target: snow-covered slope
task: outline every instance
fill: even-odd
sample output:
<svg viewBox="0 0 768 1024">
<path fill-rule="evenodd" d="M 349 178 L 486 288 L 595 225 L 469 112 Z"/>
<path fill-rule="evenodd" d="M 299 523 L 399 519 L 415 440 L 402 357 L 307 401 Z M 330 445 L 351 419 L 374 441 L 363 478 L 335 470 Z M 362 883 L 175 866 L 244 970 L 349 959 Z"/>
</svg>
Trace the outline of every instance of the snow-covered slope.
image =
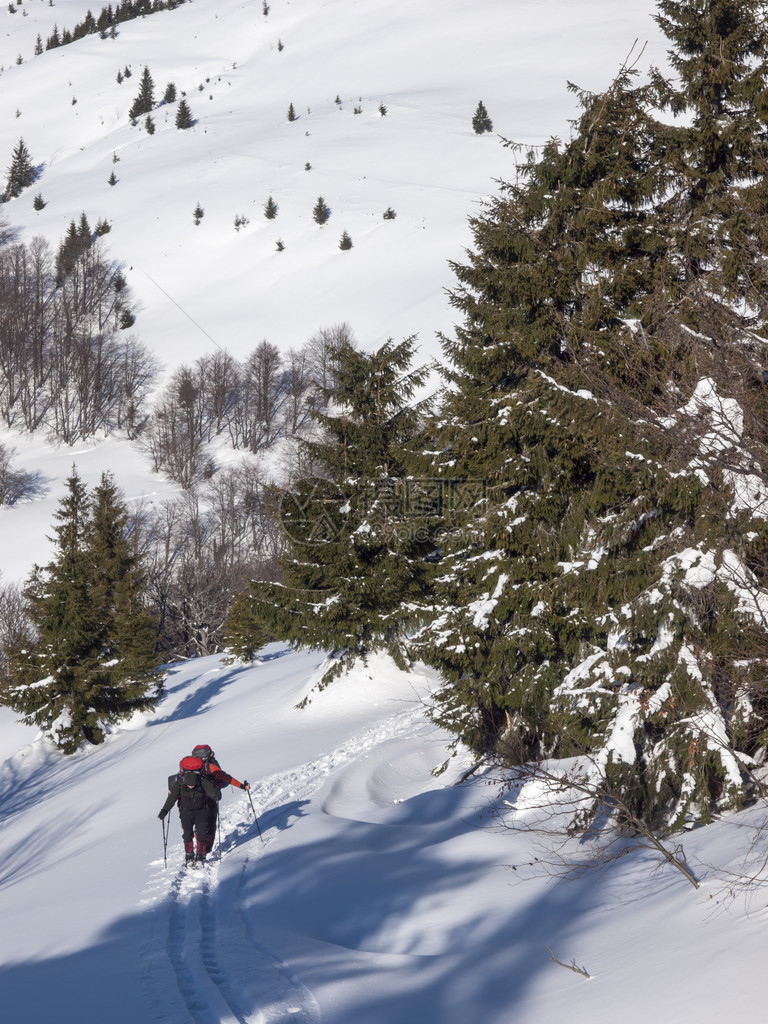
<svg viewBox="0 0 768 1024">
<path fill-rule="evenodd" d="M 514 155 L 500 143 L 503 136 L 527 147 L 566 133 L 577 108 L 565 82 L 604 89 L 630 50 L 648 43 L 640 65 L 664 62 L 664 42 L 652 18 L 653 0 L 622 4 L 609 0 L 425 0 L 416 4 L 400 0 L 273 0 L 265 17 L 261 0 L 188 0 L 178 8 L 119 25 L 115 39 L 93 35 L 34 56 L 35 43 L 82 22 L 88 9 L 97 17 L 102 7 L 87 0 L 26 0 L 0 9 L 0 169 L 22 136 L 41 175 L 36 183 L 0 210 L 25 241 L 42 234 L 54 246 L 84 211 L 92 227 L 105 218 L 113 227 L 105 239 L 112 256 L 123 263 L 135 298 L 136 335 L 155 352 L 168 372 L 220 347 L 241 359 L 265 338 L 283 351 L 303 345 L 316 330 L 346 322 L 366 349 L 416 334 L 424 362 L 439 355 L 438 331 L 450 332 L 456 316 L 445 293 L 454 284 L 448 260 L 461 260 L 470 240 L 467 219 L 514 169 Z M 56 448 L 0 429 L 0 441 L 16 449 L 18 466 L 42 476 L 36 502 L 0 512 L 0 572 L 6 580 L 22 580 L 34 562 L 45 563 L 52 515 L 73 465 L 89 484 L 110 468 L 129 499 L 158 500 L 177 489 L 152 474 L 148 459 L 124 440 Z M 144 66 L 150 69 L 159 103 L 170 80 L 186 94 L 197 124 L 186 132 L 174 128 L 175 104 L 157 107 L 153 136 L 127 119 Z M 494 122 L 494 134 L 475 135 L 471 118 L 481 98 Z M 317 226 L 311 212 L 320 195 L 333 210 L 327 225 Z M 266 220 L 262 207 L 271 194 L 280 207 L 275 220 Z M 337 248 L 344 229 L 354 241 L 350 251 Z M 197 227 L 192 213 L 199 202 L 206 213 Z M 47 204 L 40 212 L 32 206 L 38 192 Z M 249 223 L 236 232 L 234 217 L 248 217 Z M 292 103 L 298 120 L 286 119 Z M 127 66 L 132 77 L 116 81 Z M 390 206 L 397 218 L 382 219 Z"/>
<path fill-rule="evenodd" d="M 446 759 L 446 739 L 423 719 L 423 700 L 433 682 L 425 672 L 405 677 L 383 658 L 317 694 L 305 711 L 294 708 L 317 676 L 316 658 L 274 645 L 255 666 L 227 666 L 212 658 L 173 667 L 166 696 L 154 715 L 142 715 L 112 734 L 102 746 L 68 758 L 54 753 L 0 710 L 0 741 L 6 756 L 0 764 L 0 886 L 4 919 L 0 937 L 0 985 L 3 1021 L 42 1024 L 55 1020 L 118 1024 L 155 1021 L 165 1024 L 467 1024 L 601 1024 L 694 1019 L 706 1024 L 759 1016 L 765 899 L 754 893 L 750 915 L 726 894 L 760 815 L 744 814 L 684 837 L 689 862 L 703 879 L 700 892 L 642 850 L 572 881 L 552 875 L 553 853 L 530 835 L 509 830 L 512 816 L 498 787 L 483 778 L 453 788 L 461 762 L 437 778 L 430 773 Z M 166 868 L 158 812 L 177 761 L 200 742 L 209 742 L 232 775 L 250 780 L 261 836 L 245 794 L 231 787 L 222 798 L 221 855 L 206 870 L 184 872 L 177 812 L 171 811 Z M 547 946 L 559 960 L 586 968 L 592 980 L 553 964 Z"/>
<path fill-rule="evenodd" d="M 105 240 L 113 257 L 123 263 L 135 298 L 136 334 L 162 361 L 166 373 L 220 347 L 243 359 L 264 338 L 284 351 L 303 345 L 316 330 L 347 322 L 364 348 L 416 334 L 424 362 L 439 356 L 438 331 L 450 333 L 455 317 L 445 291 L 454 284 L 448 260 L 461 260 L 470 240 L 467 219 L 514 169 L 514 155 L 500 143 L 503 136 L 527 147 L 566 131 L 577 105 L 565 82 L 603 89 L 635 43 L 647 44 L 641 65 L 664 62 L 663 40 L 652 18 L 653 0 L 620 5 L 611 0 L 425 0 L 416 4 L 400 0 L 272 0 L 266 16 L 260 0 L 189 0 L 176 9 L 120 24 L 115 39 L 92 36 L 33 56 L 36 44 L 102 10 L 90 0 L 25 0 L 0 10 L 0 168 L 9 165 L 12 151 L 22 136 L 41 172 L 36 183 L 0 210 L 25 241 L 42 234 L 54 246 L 84 211 L 92 227 L 106 219 L 112 227 Z M 16 449 L 18 466 L 41 474 L 42 488 L 34 504 L 0 511 L 0 571 L 6 580 L 23 579 L 33 563 L 46 561 L 51 518 L 73 464 L 85 481 L 95 485 L 104 469 L 112 469 L 129 499 L 159 499 L 177 489 L 153 475 L 147 458 L 123 440 L 56 448 L 0 429 L 0 441 Z M 185 92 L 197 124 L 185 132 L 174 128 L 176 104 L 158 106 L 153 136 L 127 119 L 144 66 L 151 70 L 158 103 L 169 81 Z M 481 98 L 494 122 L 494 134 L 475 135 L 471 119 Z M 333 211 L 322 228 L 311 217 L 319 195 Z M 269 195 L 280 207 L 274 221 L 262 215 Z M 337 241 L 348 230 L 354 248 L 341 252 Z M 199 202 L 206 213 L 197 227 L 192 213 Z M 37 212 L 32 203 L 39 193 L 47 205 Z M 249 223 L 236 232 L 235 217 L 248 217 Z M 116 81 L 128 66 L 132 77 Z M 286 118 L 292 103 L 298 120 Z"/>
<path fill-rule="evenodd" d="M 637 37 L 651 41 L 648 57 L 663 58 L 650 2 L 617 5 L 609 0 L 529 2 L 444 0 L 414 4 L 401 0 L 273 0 L 265 17 L 259 0 L 191 0 L 176 9 L 119 25 L 115 40 L 94 35 L 33 57 L 36 36 L 74 27 L 94 5 L 90 0 L 25 0 L 13 14 L 0 9 L 0 61 L 4 66 L 0 99 L 0 166 L 22 134 L 41 172 L 39 182 L 4 209 L 14 225 L 57 241 L 84 209 L 92 224 L 105 217 L 113 227 L 108 239 L 113 255 L 124 262 L 141 308 L 136 331 L 170 364 L 193 359 L 218 345 L 242 356 L 265 337 L 282 349 L 300 345 L 318 328 L 347 320 L 364 346 L 417 333 L 425 355 L 437 355 L 436 331 L 450 329 L 453 318 L 443 290 L 452 284 L 447 260 L 460 258 L 469 238 L 466 219 L 513 164 L 498 135 L 528 146 L 565 131 L 576 104 L 565 88 L 567 78 L 591 88 L 605 88 Z M 154 136 L 128 122 L 143 66 L 150 67 L 158 102 L 169 80 L 186 93 L 197 125 L 185 133 L 174 128 L 176 104 L 158 107 Z M 474 135 L 471 119 L 480 98 L 492 117 L 495 134 Z M 323 229 L 313 222 L 311 209 L 322 195 L 333 212 Z M 265 220 L 262 207 L 271 194 L 280 207 L 275 221 Z M 348 253 L 337 248 L 344 229 L 355 243 Z M 198 227 L 191 216 L 198 201 L 206 212 Z M 39 191 L 48 205 L 37 213 L 31 203 Z M 133 75 L 118 85 L 116 74 L 128 65 Z M 388 206 L 398 214 L 394 221 L 381 218 Z M 251 222 L 236 232 L 238 214 Z M 292 103 L 298 119 L 286 119 Z M 107 184 L 114 169 L 119 183 Z"/>
</svg>

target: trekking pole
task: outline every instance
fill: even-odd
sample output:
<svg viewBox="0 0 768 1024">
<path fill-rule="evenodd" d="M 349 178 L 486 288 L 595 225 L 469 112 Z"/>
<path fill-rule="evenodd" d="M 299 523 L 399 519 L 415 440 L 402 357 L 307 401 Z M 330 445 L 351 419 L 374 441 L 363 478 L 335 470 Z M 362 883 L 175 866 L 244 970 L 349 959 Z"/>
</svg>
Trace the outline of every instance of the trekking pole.
<svg viewBox="0 0 768 1024">
<path fill-rule="evenodd" d="M 246 790 L 247 795 L 251 805 L 258 833 L 263 844 L 265 842 L 262 834 L 251 796 L 249 790 Z"/>
<path fill-rule="evenodd" d="M 161 820 L 161 823 L 163 835 L 163 840 L 164 862 L 165 869 L 167 870 L 167 837 L 165 820 Z M 168 831 L 169 827 L 170 822 L 168 824 Z"/>
<path fill-rule="evenodd" d="M 222 855 L 221 847 L 220 826 L 220 814 L 217 813 L 217 820 L 218 842 L 218 848 L 219 860 L 221 863 Z"/>
</svg>

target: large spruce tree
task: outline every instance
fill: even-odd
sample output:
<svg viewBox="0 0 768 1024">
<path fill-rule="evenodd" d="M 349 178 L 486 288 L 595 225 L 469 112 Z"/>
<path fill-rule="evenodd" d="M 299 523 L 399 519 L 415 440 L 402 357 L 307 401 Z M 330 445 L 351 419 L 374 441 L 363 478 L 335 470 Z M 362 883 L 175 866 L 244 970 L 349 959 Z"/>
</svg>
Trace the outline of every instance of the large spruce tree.
<svg viewBox="0 0 768 1024">
<path fill-rule="evenodd" d="M 439 423 L 435 474 L 467 483 L 467 499 L 446 524 L 434 621 L 416 637 L 415 649 L 446 675 L 436 717 L 479 753 L 514 761 L 554 754 L 584 754 L 595 782 L 606 779 L 647 822 L 677 823 L 741 801 L 747 793 L 750 759 L 764 744 L 766 634 L 757 620 L 765 592 L 766 404 L 762 368 L 767 365 L 764 295 L 766 111 L 766 4 L 734 0 L 660 1 L 660 24 L 670 38 L 678 80 L 671 84 L 656 71 L 646 85 L 626 66 L 604 95 L 580 94 L 582 113 L 567 144 L 552 140 L 472 223 L 475 245 L 467 264 L 454 267 L 459 283 L 452 300 L 465 317 L 454 338 L 445 340 L 451 386 Z M 654 116 L 665 105 L 681 122 Z"/>
<path fill-rule="evenodd" d="M 154 621 L 144 607 L 140 558 L 130 544 L 126 531 L 126 513 L 112 480 L 105 476 L 92 497 L 74 469 L 67 483 L 68 489 L 55 514 L 53 559 L 45 566 L 34 568 L 25 590 L 30 618 L 37 635 L 36 643 L 7 651 L 11 684 L 3 693 L 3 702 L 21 714 L 22 721 L 39 726 L 64 753 L 73 753 L 83 741 L 98 743 L 104 740 L 104 726 L 156 705 L 161 687 Z"/>
<path fill-rule="evenodd" d="M 410 404 L 415 391 L 424 383 L 425 371 L 410 368 L 414 352 L 413 338 L 397 344 L 390 341 L 373 353 L 360 352 L 345 342 L 335 350 L 333 383 L 321 393 L 327 410 L 316 416 L 323 438 L 304 443 L 306 464 L 312 467 L 281 498 L 280 517 L 287 543 L 281 583 L 253 583 L 235 602 L 228 626 L 229 645 L 237 654 L 250 655 L 270 635 L 312 649 L 329 651 L 334 660 L 328 675 L 377 648 L 385 649 L 402 664 L 408 626 L 422 614 L 429 571 L 431 497 L 408 472 L 406 445 L 420 426 L 420 408 Z"/>
</svg>

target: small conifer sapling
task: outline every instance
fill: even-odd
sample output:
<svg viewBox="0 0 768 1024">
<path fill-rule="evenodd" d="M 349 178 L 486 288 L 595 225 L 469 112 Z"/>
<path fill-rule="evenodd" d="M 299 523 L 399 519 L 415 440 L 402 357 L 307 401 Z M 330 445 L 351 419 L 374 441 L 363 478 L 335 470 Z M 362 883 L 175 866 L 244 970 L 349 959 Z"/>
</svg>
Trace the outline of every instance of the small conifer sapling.
<svg viewBox="0 0 768 1024">
<path fill-rule="evenodd" d="M 191 127 L 194 123 L 191 111 L 185 99 L 181 99 L 178 106 L 175 122 L 176 129 L 185 130 Z"/>
<path fill-rule="evenodd" d="M 150 113 L 154 106 L 154 83 L 147 66 L 145 66 L 142 76 L 139 92 L 134 101 L 129 111 L 129 117 L 132 121 L 136 119 L 141 115 Z"/>
<path fill-rule="evenodd" d="M 323 225 L 328 221 L 331 212 L 324 199 L 321 195 L 317 201 L 313 209 L 313 218 L 317 224 Z"/>
<path fill-rule="evenodd" d="M 482 100 L 478 103 L 472 122 L 473 129 L 476 134 L 481 134 L 493 131 L 493 126 L 492 121 Z"/>
<path fill-rule="evenodd" d="M 35 171 L 29 151 L 23 139 L 22 137 L 13 151 L 11 163 L 8 170 L 8 175 L 5 193 L 5 199 L 18 197 L 22 190 L 34 182 L 35 178 Z"/>
</svg>

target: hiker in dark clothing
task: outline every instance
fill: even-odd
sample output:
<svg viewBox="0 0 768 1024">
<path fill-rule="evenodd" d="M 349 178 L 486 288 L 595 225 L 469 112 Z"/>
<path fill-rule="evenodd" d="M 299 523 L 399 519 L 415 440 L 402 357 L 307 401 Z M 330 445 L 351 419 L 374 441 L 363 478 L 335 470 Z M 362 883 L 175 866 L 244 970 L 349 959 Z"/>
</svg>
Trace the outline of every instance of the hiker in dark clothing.
<svg viewBox="0 0 768 1024">
<path fill-rule="evenodd" d="M 220 794 L 209 778 L 196 771 L 186 771 L 181 778 L 176 776 L 169 780 L 169 792 L 166 800 L 158 815 L 162 821 L 173 805 L 178 802 L 183 836 L 186 863 L 194 860 L 204 862 L 206 854 L 212 845 L 212 838 L 209 833 L 209 803 L 218 801 Z M 195 856 L 193 844 L 193 831 L 197 841 L 197 852 Z"/>
</svg>

